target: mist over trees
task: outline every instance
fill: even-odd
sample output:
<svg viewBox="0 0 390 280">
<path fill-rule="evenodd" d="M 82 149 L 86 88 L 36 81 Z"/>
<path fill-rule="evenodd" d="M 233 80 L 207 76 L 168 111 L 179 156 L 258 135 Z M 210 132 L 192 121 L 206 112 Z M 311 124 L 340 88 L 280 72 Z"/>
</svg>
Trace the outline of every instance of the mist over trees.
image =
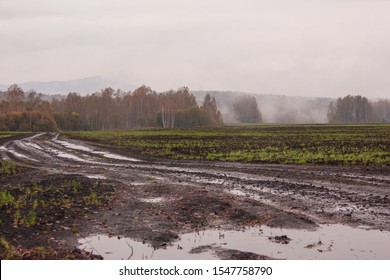
<svg viewBox="0 0 390 280">
<path fill-rule="evenodd" d="M 206 112 L 207 119 L 208 119 L 210 124 L 213 125 L 218 125 L 223 124 L 223 121 L 222 116 L 220 112 L 217 108 L 217 106 L 215 98 L 210 96 L 210 94 L 207 94 L 204 99 L 203 104 L 201 108 L 202 109 Z"/>
<path fill-rule="evenodd" d="M 242 123 L 258 123 L 262 121 L 262 116 L 259 110 L 257 101 L 255 97 L 254 96 L 246 95 L 242 95 L 238 97 L 237 97 L 233 106 L 234 113 L 237 120 L 238 121 Z"/>
<path fill-rule="evenodd" d="M 375 113 L 376 121 L 380 123 L 390 123 L 390 101 L 388 100 L 383 100 L 383 99 L 372 103 L 372 107 Z"/>
<path fill-rule="evenodd" d="M 221 114 L 218 110 L 214 99 L 207 95 L 200 107 L 195 98 L 186 87 L 164 93 L 157 93 L 147 86 L 141 86 L 133 92 L 127 92 L 106 88 L 99 92 L 84 96 L 74 93 L 70 93 L 64 98 L 59 99 L 55 98 L 50 102 L 42 100 L 42 95 L 32 92 L 25 93 L 18 85 L 13 85 L 4 93 L 0 94 L 0 130 L 19 130 L 42 131 L 51 131 L 59 129 L 66 130 L 93 130 L 122 129 L 148 127 L 158 127 L 169 128 L 218 125 L 223 124 Z"/>
<path fill-rule="evenodd" d="M 340 98 L 333 102 L 329 105 L 328 116 L 329 123 L 373 123 L 390 122 L 390 102 L 386 100 L 380 100 L 375 102 L 371 102 L 365 97 L 359 95 L 355 96 L 347 95 L 346 97 Z"/>
<path fill-rule="evenodd" d="M 349 95 L 335 100 L 328 98 L 298 97 L 271 95 L 253 95 L 231 92 L 192 92 L 186 87 L 159 93 L 144 85 L 132 91 L 115 90 L 109 87 L 85 96 L 72 92 L 66 96 L 58 95 L 53 96 L 40 94 L 32 90 L 24 92 L 18 85 L 11 85 L 6 92 L 0 92 L 0 130 L 46 131 L 67 130 L 95 130 L 124 129 L 148 127 L 173 128 L 187 128 L 191 127 L 221 125 L 226 119 L 228 123 L 337 123 L 390 123 L 390 100 L 369 101 L 366 97 Z"/>
<path fill-rule="evenodd" d="M 386 99 L 376 100 L 370 100 L 362 96 L 348 96 L 336 99 L 319 97 L 289 96 L 265 94 L 253 95 L 237 92 L 229 92 L 211 91 L 210 94 L 215 97 L 218 107 L 222 114 L 224 122 L 233 124 L 241 122 L 236 113 L 240 103 L 239 101 L 246 100 L 245 104 L 253 103 L 257 102 L 258 108 L 260 113 L 262 123 L 297 124 L 324 123 L 360 123 L 364 122 L 381 123 L 390 123 L 390 100 Z M 193 93 L 198 99 L 203 98 L 206 92 L 199 91 Z M 243 117 L 251 110 L 241 110 Z M 249 105 L 240 107 L 249 108 Z"/>
<path fill-rule="evenodd" d="M 264 94 L 250 94 L 249 96 L 255 97 L 261 116 L 261 123 L 268 123 L 292 124 L 296 123 L 327 123 L 327 113 L 330 102 L 334 100 L 330 98 L 314 97 L 292 96 Z M 207 93 L 214 97 L 217 103 L 218 108 L 222 114 L 224 122 L 229 124 L 240 123 L 237 119 L 234 110 L 234 105 L 239 97 L 239 96 L 248 95 L 247 93 L 227 91 L 197 91 L 193 92 L 198 101 L 202 100 Z"/>
</svg>

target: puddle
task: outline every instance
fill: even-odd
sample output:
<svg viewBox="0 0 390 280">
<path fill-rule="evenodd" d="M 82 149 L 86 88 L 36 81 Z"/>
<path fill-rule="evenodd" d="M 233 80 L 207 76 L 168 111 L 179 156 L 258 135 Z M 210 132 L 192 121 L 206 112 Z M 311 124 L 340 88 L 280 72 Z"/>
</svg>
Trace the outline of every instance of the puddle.
<svg viewBox="0 0 390 280">
<path fill-rule="evenodd" d="M 156 198 L 145 198 L 139 199 L 140 201 L 148 203 L 161 203 L 166 201 L 168 200 L 162 197 L 158 197 Z"/>
<path fill-rule="evenodd" d="M 52 148 L 46 148 L 46 150 L 47 152 L 55 154 L 57 157 L 71 160 L 78 161 L 76 162 L 88 163 L 92 165 L 105 165 L 105 163 L 93 161 L 94 160 L 84 159 L 82 158 L 73 154 L 68 153 Z M 85 155 L 82 156 L 86 157 Z"/>
<path fill-rule="evenodd" d="M 44 131 L 43 133 L 39 133 L 28 138 L 25 138 L 31 140 L 32 140 L 36 138 L 40 137 L 46 134 Z"/>
<path fill-rule="evenodd" d="M 77 161 L 86 163 L 90 163 L 90 161 L 86 160 L 72 154 L 67 153 L 51 148 L 46 148 L 46 150 L 53 153 L 57 156 L 62 158 L 69 159 Z"/>
<path fill-rule="evenodd" d="M 25 145 L 39 150 L 43 150 L 42 147 L 41 147 L 38 145 L 32 142 L 26 142 L 28 141 L 24 142 Z"/>
<path fill-rule="evenodd" d="M 242 196 L 256 200 L 268 205 L 274 205 L 274 204 L 271 199 L 266 199 L 262 196 L 254 193 L 252 192 L 246 192 L 242 190 L 236 189 L 232 189 L 234 190 L 227 190 L 225 191 L 234 195 L 241 196 Z"/>
<path fill-rule="evenodd" d="M 21 158 L 30 160 L 35 162 L 38 161 L 34 159 L 26 156 L 15 151 L 16 150 L 6 148 L 2 146 L 0 147 L 0 151 L 3 151 L 11 153 L 12 155 L 18 158 Z"/>
<path fill-rule="evenodd" d="M 79 145 L 64 141 L 60 140 L 55 140 L 53 141 L 65 147 L 70 149 L 83 151 L 88 152 L 92 152 L 94 151 L 90 148 L 85 146 Z"/>
<path fill-rule="evenodd" d="M 79 240 L 79 248 L 91 251 L 102 256 L 106 259 L 185 259 L 217 259 L 213 252 L 213 248 L 231 249 L 259 254 L 278 259 L 333 259 L 337 260 L 346 259 L 390 259 L 390 232 L 384 232 L 351 227 L 343 225 L 322 225 L 318 230 L 314 231 L 271 228 L 265 226 L 248 228 L 243 231 L 227 231 L 209 230 L 181 235 L 180 240 L 165 248 L 155 250 L 150 245 L 127 238 L 122 238 L 102 236 L 93 236 Z M 199 254 L 191 254 L 190 251 L 201 246 L 208 246 L 206 250 L 197 250 Z"/>
<path fill-rule="evenodd" d="M 199 183 L 214 184 L 219 185 L 223 185 L 225 182 L 225 180 L 221 179 L 211 179 L 213 180 L 207 179 L 197 179 L 196 182 Z"/>
<path fill-rule="evenodd" d="M 140 160 L 132 158 L 122 156 L 106 152 L 93 152 L 96 154 L 100 154 L 107 158 L 121 160 L 135 162 L 140 162 Z"/>
<path fill-rule="evenodd" d="M 107 158 L 121 160 L 135 162 L 139 162 L 140 160 L 119 155 L 107 152 L 101 151 L 96 151 L 86 146 L 80 145 L 65 141 L 57 139 L 58 135 L 57 136 L 53 141 L 69 149 L 77 150 L 86 152 L 94 154 L 101 155 Z"/>
<path fill-rule="evenodd" d="M 131 185 L 136 186 L 141 186 L 148 185 L 144 182 L 131 182 Z"/>
<path fill-rule="evenodd" d="M 88 178 L 93 179 L 99 179 L 104 180 L 108 178 L 103 175 L 99 175 L 97 174 L 95 175 L 84 175 Z"/>
</svg>

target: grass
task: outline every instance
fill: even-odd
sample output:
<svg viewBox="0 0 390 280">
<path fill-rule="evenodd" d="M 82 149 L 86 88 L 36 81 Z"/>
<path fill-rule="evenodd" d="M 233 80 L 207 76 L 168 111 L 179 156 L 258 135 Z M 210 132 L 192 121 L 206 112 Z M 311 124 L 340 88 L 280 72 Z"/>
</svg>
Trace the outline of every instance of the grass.
<svg viewBox="0 0 390 280">
<path fill-rule="evenodd" d="M 81 252 L 74 252 L 51 244 L 51 234 L 68 228 L 74 234 L 78 233 L 78 221 L 87 217 L 99 207 L 105 207 L 114 194 L 112 186 L 100 184 L 94 181 L 86 179 L 82 176 L 71 179 L 61 176 L 54 176 L 35 182 L 14 183 L 0 186 L 0 259 L 78 259 L 87 257 Z M 0 178 L 8 178 L 8 175 L 0 174 Z M 25 174 L 17 174 L 16 176 L 22 176 Z"/>
<path fill-rule="evenodd" d="M 32 187 L 25 187 L 19 186 L 10 190 L 4 190 L 0 191 L 0 209 L 4 210 L 3 214 L 12 217 L 14 227 L 23 226 L 29 227 L 35 225 L 37 221 L 37 209 L 40 204 L 39 201 L 43 199 L 45 193 L 49 192 L 53 187 L 51 186 L 44 188 L 36 185 Z M 42 204 L 40 208 L 46 208 L 53 205 L 61 207 L 64 207 L 64 201 L 59 195 L 57 198 L 52 200 L 46 201 Z"/>
<path fill-rule="evenodd" d="M 0 209 L 2 212 L 2 219 L 6 220 L 15 227 L 30 227 L 35 225 L 39 221 L 42 223 L 51 223 L 55 222 L 54 217 L 50 216 L 49 212 L 58 211 L 64 216 L 68 209 L 76 210 L 82 212 L 84 206 L 100 206 L 102 201 L 93 186 L 75 181 L 64 181 L 56 184 L 25 186 L 20 185 L 6 190 L 0 190 Z"/>
<path fill-rule="evenodd" d="M 129 154 L 176 159 L 243 162 L 294 164 L 326 164 L 359 165 L 390 166 L 390 125 L 386 124 L 380 125 L 272 125 L 250 126 L 227 126 L 208 128 L 160 130 L 133 130 L 77 132 L 65 133 L 66 137 L 108 144 L 126 150 Z"/>
<path fill-rule="evenodd" d="M 31 134 L 31 132 L 24 132 L 8 131 L 0 131 L 0 140 L 6 140 L 4 139 L 12 138 L 17 136 Z"/>
<path fill-rule="evenodd" d="M 148 180 L 152 181 L 156 180 L 156 177 L 152 175 L 148 175 L 147 178 Z"/>
<path fill-rule="evenodd" d="M 72 250 L 56 250 L 52 248 L 45 247 L 39 246 L 32 248 L 26 248 L 22 246 L 15 246 L 13 245 L 3 237 L 0 237 L 0 259 L 5 260 L 9 259 L 13 260 L 15 259 L 22 260 L 26 259 L 33 260 L 46 260 L 63 259 L 67 260 L 82 259 L 87 259 L 89 255 L 85 254 L 83 255 L 81 251 Z"/>
<path fill-rule="evenodd" d="M 8 175 L 15 175 L 19 172 L 18 171 L 17 167 L 15 163 L 3 160 L 1 160 L 0 163 L 0 176 L 1 174 Z"/>
</svg>

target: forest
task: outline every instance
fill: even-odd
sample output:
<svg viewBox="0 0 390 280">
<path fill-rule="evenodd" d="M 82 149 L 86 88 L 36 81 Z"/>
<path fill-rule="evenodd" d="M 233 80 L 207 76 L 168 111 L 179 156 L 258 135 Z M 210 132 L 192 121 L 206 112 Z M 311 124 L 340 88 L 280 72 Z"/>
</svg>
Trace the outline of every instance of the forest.
<svg viewBox="0 0 390 280">
<path fill-rule="evenodd" d="M 355 96 L 348 95 L 343 98 L 339 98 L 335 101 L 330 103 L 328 111 L 328 119 L 330 123 L 390 123 L 390 102 L 387 100 L 379 100 L 375 102 L 371 102 L 365 97 L 359 95 Z"/>
<path fill-rule="evenodd" d="M 33 91 L 25 92 L 16 85 L 12 85 L 6 92 L 1 94 L 0 111 L 0 130 L 52 131 L 57 130 L 97 130 L 118 129 L 139 128 L 144 127 L 181 128 L 199 126 L 210 126 L 223 124 L 221 113 L 217 110 L 216 101 L 210 95 L 206 95 L 201 105 L 198 104 L 195 98 L 186 87 L 164 93 L 157 93 L 147 86 L 142 86 L 132 92 L 127 92 L 106 88 L 97 93 L 84 96 L 74 93 L 70 93 L 64 98 L 55 98 L 50 101 L 44 100 L 43 95 Z"/>
<path fill-rule="evenodd" d="M 159 93 L 144 85 L 132 91 L 115 90 L 109 87 L 88 95 L 82 95 L 72 92 L 65 96 L 52 96 L 44 95 L 33 90 L 25 91 L 16 84 L 9 86 L 8 91 L 0 92 L 0 131 L 39 131 L 102 130 L 158 127 L 163 128 L 182 128 L 223 125 L 225 118 L 236 123 L 299 123 L 299 116 L 306 114 L 312 116 L 316 114 L 330 123 L 390 123 L 390 100 L 369 101 L 366 97 L 349 95 L 332 101 L 326 99 L 304 104 L 293 104 L 292 99 L 271 99 L 260 96 L 239 93 L 234 95 L 227 93 L 225 101 L 222 94 L 206 93 L 202 95 L 190 92 L 189 88 L 185 87 L 163 93 Z M 304 119 L 304 123 L 316 123 L 315 118 Z M 223 108 L 222 114 L 219 107 Z"/>
</svg>

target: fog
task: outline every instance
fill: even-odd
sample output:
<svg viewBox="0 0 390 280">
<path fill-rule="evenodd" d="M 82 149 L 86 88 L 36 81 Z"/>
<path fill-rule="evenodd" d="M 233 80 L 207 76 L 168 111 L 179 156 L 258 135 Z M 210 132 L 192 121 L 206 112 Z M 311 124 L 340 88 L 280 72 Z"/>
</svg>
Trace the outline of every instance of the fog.
<svg viewBox="0 0 390 280">
<path fill-rule="evenodd" d="M 327 112 L 331 99 L 327 98 L 313 98 L 297 97 L 281 96 L 263 95 L 258 98 L 259 108 L 263 116 L 263 122 L 268 123 L 298 123 L 302 124 L 315 123 L 327 123 Z"/>
<path fill-rule="evenodd" d="M 263 123 L 297 124 L 324 123 L 328 123 L 327 115 L 329 104 L 335 99 L 329 98 L 307 97 L 262 94 L 251 94 L 239 92 L 223 92 L 213 91 L 207 92 L 197 91 L 193 93 L 197 98 L 199 104 L 202 104 L 203 97 L 208 93 L 216 99 L 218 109 L 221 113 L 225 124 L 234 124 L 238 122 L 234 113 L 234 104 L 240 96 L 245 95 L 254 96 L 257 101 L 259 110 L 261 113 Z"/>
</svg>

